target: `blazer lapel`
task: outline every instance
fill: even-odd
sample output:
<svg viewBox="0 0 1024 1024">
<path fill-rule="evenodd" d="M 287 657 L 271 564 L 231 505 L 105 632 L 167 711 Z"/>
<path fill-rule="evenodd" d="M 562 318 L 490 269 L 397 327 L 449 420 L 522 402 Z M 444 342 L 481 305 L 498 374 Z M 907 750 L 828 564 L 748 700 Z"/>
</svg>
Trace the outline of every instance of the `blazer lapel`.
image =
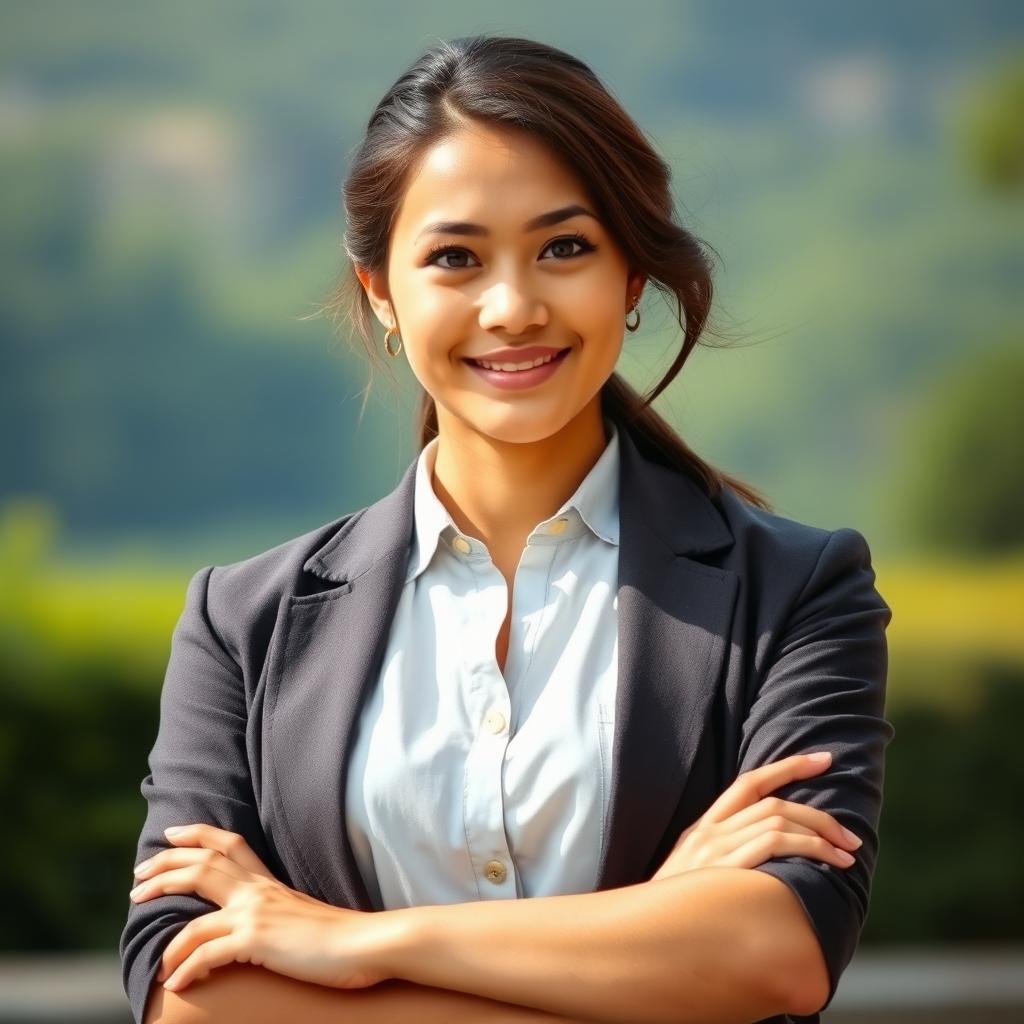
<svg viewBox="0 0 1024 1024">
<path fill-rule="evenodd" d="M 702 794 L 686 788 L 700 739 L 707 726 L 722 673 L 738 588 L 737 575 L 690 558 L 730 545 L 734 540 L 725 519 L 696 483 L 682 473 L 644 457 L 626 431 L 622 430 L 618 612 L 619 651 L 611 801 L 596 890 L 614 888 L 647 880 L 656 868 L 650 863 L 684 795 L 699 803 Z"/>
<path fill-rule="evenodd" d="M 613 888 L 642 881 L 685 792 L 687 779 L 719 685 L 738 587 L 737 575 L 690 558 L 732 543 L 732 534 L 717 508 L 691 479 L 642 454 L 626 428 L 620 427 L 620 538 L 618 600 L 619 656 L 612 786 L 597 889 Z M 414 459 L 391 494 L 344 521 L 329 541 L 309 557 L 302 569 L 335 586 L 317 593 L 286 596 L 269 655 L 263 721 L 263 782 L 274 812 L 267 828 L 293 876 L 302 879 L 305 890 L 334 905 L 373 910 L 347 836 L 344 807 L 348 760 L 361 707 L 380 671 L 388 630 L 400 595 L 413 537 Z"/>
<path fill-rule="evenodd" d="M 293 876 L 304 880 L 304 890 L 333 905 L 370 912 L 374 908 L 359 871 L 345 825 L 344 801 L 349 757 L 359 713 L 370 686 L 377 677 L 400 592 L 412 540 L 415 461 L 407 469 L 395 491 L 346 521 L 335 535 L 305 562 L 303 569 L 337 586 L 324 592 L 288 597 L 268 667 L 263 725 L 265 791 L 272 793 L 273 820 L 283 826 L 271 836 Z"/>
</svg>

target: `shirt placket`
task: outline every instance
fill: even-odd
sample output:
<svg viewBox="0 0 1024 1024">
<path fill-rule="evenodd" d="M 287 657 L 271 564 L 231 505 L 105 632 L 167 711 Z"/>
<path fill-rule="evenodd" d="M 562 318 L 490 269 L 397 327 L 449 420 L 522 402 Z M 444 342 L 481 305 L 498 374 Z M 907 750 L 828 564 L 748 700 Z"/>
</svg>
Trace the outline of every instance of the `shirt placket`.
<svg viewBox="0 0 1024 1024">
<path fill-rule="evenodd" d="M 474 873 L 477 890 L 481 899 L 508 899 L 517 897 L 516 876 L 505 829 L 502 768 L 508 743 L 511 712 L 509 693 L 495 656 L 496 637 L 504 616 L 507 597 L 505 580 L 479 542 L 457 537 L 453 545 L 464 572 L 471 574 L 476 596 L 463 604 L 466 614 L 461 643 L 466 689 L 466 707 L 475 732 L 466 761 L 463 794 L 463 816 L 467 847 Z M 459 540 L 472 545 L 471 552 L 459 551 Z"/>
</svg>

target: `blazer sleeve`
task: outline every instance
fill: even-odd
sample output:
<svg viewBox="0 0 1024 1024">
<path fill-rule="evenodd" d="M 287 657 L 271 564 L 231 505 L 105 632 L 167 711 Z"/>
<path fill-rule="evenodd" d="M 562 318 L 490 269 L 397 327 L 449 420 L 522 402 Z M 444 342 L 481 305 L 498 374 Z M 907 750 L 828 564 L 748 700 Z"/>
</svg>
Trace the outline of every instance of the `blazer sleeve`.
<svg viewBox="0 0 1024 1024">
<path fill-rule="evenodd" d="M 828 749 L 834 758 L 825 771 L 776 789 L 771 795 L 824 810 L 862 839 L 854 864 L 844 869 L 802 855 L 772 858 L 754 868 L 780 878 L 798 897 L 819 940 L 829 973 L 829 992 L 820 1012 L 832 1002 L 840 977 L 854 955 L 868 909 L 870 889 L 879 847 L 878 828 L 883 792 L 885 750 L 896 732 L 885 716 L 886 681 L 888 658 L 885 631 L 893 614 L 876 589 L 869 548 L 864 537 L 854 529 L 842 528 L 830 533 L 784 627 L 742 729 L 739 772 L 796 754 Z"/>
<path fill-rule="evenodd" d="M 214 581 L 215 567 L 199 569 L 188 584 L 185 605 L 172 635 L 170 655 L 160 696 L 159 727 L 148 761 L 149 771 L 140 786 L 147 805 L 134 865 L 171 846 L 163 833 L 165 827 L 203 822 L 240 834 L 266 864 L 266 843 L 257 812 L 246 752 L 247 710 L 241 670 L 222 643 L 208 613 L 208 591 Z M 142 1024 L 148 994 L 166 945 L 190 920 L 220 907 L 196 894 L 162 894 L 137 905 L 131 902 L 119 945 L 123 983 L 135 1024 Z"/>
</svg>

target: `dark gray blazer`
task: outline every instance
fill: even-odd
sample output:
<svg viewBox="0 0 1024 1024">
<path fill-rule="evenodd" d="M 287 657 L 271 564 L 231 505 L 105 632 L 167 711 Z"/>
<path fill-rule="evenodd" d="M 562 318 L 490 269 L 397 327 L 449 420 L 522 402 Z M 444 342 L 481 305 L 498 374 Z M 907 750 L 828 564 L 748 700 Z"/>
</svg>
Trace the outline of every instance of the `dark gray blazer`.
<svg viewBox="0 0 1024 1024">
<path fill-rule="evenodd" d="M 801 856 L 776 857 L 754 868 L 781 878 L 797 894 L 820 941 L 831 979 L 828 1003 L 855 950 L 865 917 L 877 854 L 885 751 L 895 732 L 884 716 L 889 608 L 877 592 L 867 542 L 854 528 L 820 529 L 759 510 L 728 490 L 713 501 L 687 475 L 662 463 L 625 428 L 620 428 L 619 670 L 611 804 L 598 890 L 646 881 L 660 865 L 680 835 L 741 772 L 796 753 L 827 749 L 834 754 L 829 770 L 775 790 L 776 796 L 824 809 L 864 840 L 853 866 L 843 869 Z M 160 696 L 160 724 L 141 789 L 148 807 L 134 864 L 168 847 L 163 828 L 202 821 L 240 834 L 282 882 L 326 902 L 359 910 L 372 910 L 344 828 L 346 764 L 358 712 L 378 672 L 412 544 L 415 459 L 390 495 L 242 562 L 200 569 L 190 580 Z M 193 894 L 169 894 L 130 907 L 119 946 L 126 992 L 138 1023 L 164 947 L 186 922 L 217 906 Z"/>
</svg>

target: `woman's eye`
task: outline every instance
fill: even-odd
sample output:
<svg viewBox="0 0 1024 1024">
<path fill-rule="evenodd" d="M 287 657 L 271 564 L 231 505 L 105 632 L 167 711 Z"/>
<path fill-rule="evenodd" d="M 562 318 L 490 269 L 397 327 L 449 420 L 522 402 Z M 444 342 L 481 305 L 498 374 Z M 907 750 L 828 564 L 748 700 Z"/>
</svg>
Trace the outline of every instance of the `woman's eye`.
<svg viewBox="0 0 1024 1024">
<path fill-rule="evenodd" d="M 566 255 L 570 257 L 580 255 L 584 252 L 590 251 L 593 247 L 588 244 L 585 239 L 574 237 L 564 237 L 553 241 L 548 245 L 547 249 L 551 249 L 557 246 L 570 247 Z M 580 246 L 581 252 L 573 252 L 571 248 L 574 244 Z"/>
<path fill-rule="evenodd" d="M 562 247 L 562 256 L 556 257 L 557 261 L 562 262 L 595 250 L 596 246 L 581 235 L 567 236 L 552 241 L 545 248 L 544 253 L 557 247 Z M 468 269 L 469 264 L 461 263 L 456 265 L 448 264 L 443 264 L 439 261 L 445 258 L 453 258 L 458 259 L 473 256 L 468 250 L 456 247 L 440 247 L 428 254 L 426 264 L 439 266 L 443 269 Z M 580 251 L 573 251 L 573 245 L 578 246 Z"/>
<path fill-rule="evenodd" d="M 457 258 L 470 255 L 466 250 L 447 248 L 439 251 L 428 259 L 428 264 L 440 266 L 444 269 L 466 269 L 466 265 L 461 265 L 453 267 L 449 265 L 445 266 L 438 261 L 447 257 L 453 257 Z"/>
</svg>

